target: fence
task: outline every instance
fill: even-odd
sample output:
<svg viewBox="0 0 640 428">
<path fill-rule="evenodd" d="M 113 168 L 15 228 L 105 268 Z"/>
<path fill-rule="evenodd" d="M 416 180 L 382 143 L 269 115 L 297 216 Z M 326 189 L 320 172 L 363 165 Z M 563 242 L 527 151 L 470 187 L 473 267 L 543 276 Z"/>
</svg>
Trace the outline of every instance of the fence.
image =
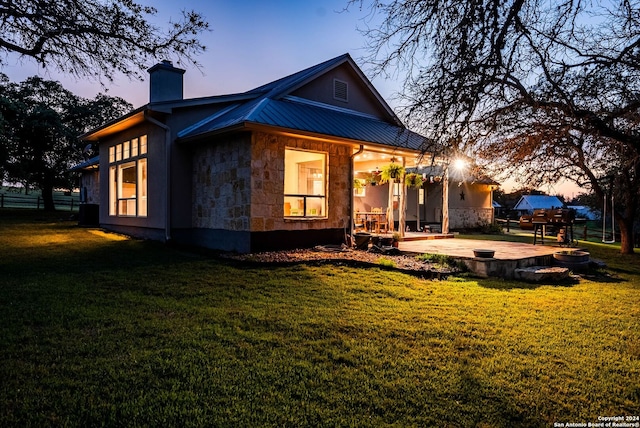
<svg viewBox="0 0 640 428">
<path fill-rule="evenodd" d="M 0 196 L 0 208 L 19 208 L 44 209 L 44 202 L 42 197 L 38 195 L 11 195 L 2 193 Z M 77 211 L 79 206 L 79 198 L 76 196 L 54 195 L 54 204 L 57 209 L 64 208 L 66 211 L 67 207 L 69 211 Z"/>
</svg>

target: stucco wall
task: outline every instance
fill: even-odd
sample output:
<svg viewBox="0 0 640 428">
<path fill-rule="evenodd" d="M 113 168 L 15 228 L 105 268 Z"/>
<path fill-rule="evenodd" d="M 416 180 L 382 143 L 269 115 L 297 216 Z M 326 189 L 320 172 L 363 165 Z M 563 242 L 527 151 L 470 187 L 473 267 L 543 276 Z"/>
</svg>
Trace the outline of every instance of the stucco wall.
<svg viewBox="0 0 640 428">
<path fill-rule="evenodd" d="M 99 148 L 100 156 L 100 224 L 112 229 L 116 226 L 130 227 L 134 236 L 146 236 L 141 229 L 139 233 L 135 233 L 136 228 L 164 229 L 165 223 L 166 177 L 166 157 L 165 134 L 164 130 L 146 122 L 114 135 L 105 140 L 100 142 Z M 147 184 L 148 204 L 148 217 L 133 217 L 109 216 L 109 147 L 143 135 L 147 135 L 148 180 Z"/>
</svg>

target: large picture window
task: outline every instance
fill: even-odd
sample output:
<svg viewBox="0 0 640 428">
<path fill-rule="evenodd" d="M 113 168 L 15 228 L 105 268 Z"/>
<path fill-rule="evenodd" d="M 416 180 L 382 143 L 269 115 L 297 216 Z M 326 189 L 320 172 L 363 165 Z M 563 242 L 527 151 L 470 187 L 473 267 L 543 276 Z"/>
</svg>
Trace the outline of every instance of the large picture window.
<svg viewBox="0 0 640 428">
<path fill-rule="evenodd" d="M 326 217 L 327 213 L 326 199 L 327 179 L 326 169 L 327 165 L 327 153 L 289 149 L 285 149 L 284 199 L 284 217 L 300 218 Z"/>
<path fill-rule="evenodd" d="M 113 216 L 147 217 L 147 139 L 146 135 L 109 147 L 109 214 Z"/>
</svg>

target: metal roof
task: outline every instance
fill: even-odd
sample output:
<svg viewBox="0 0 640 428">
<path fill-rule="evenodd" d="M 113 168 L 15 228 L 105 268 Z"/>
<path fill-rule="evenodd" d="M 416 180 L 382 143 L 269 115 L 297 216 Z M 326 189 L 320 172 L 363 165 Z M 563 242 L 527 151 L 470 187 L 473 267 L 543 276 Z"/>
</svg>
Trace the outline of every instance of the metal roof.
<svg viewBox="0 0 640 428">
<path fill-rule="evenodd" d="M 98 166 L 99 162 L 99 156 L 95 156 L 83 162 L 72 167 L 69 171 L 75 172 L 78 171 L 94 168 Z"/>
<path fill-rule="evenodd" d="M 185 142 L 196 141 L 209 135 L 225 132 L 252 125 L 263 125 L 318 136 L 325 136 L 348 140 L 365 144 L 374 144 L 419 151 L 423 149 L 426 141 L 424 137 L 407 129 L 402 123 L 348 54 L 344 54 L 339 56 L 243 93 L 193 99 L 147 104 L 118 119 L 82 135 L 81 139 L 88 141 L 97 141 L 107 135 L 144 120 L 149 112 L 173 113 L 174 109 L 219 104 L 224 107 L 195 124 L 191 124 L 177 133 L 177 142 Z M 380 118 L 356 111 L 291 96 L 293 92 L 328 72 L 343 65 L 349 66 L 362 83 L 376 99 L 385 114 Z"/>
<path fill-rule="evenodd" d="M 219 131 L 226 128 L 248 123 L 264 125 L 317 134 L 414 150 L 420 150 L 425 142 L 425 138 L 416 133 L 368 115 L 319 103 L 311 103 L 290 97 L 279 100 L 261 98 L 241 105 L 222 115 L 202 121 L 199 127 L 190 127 L 177 135 L 181 140 L 190 140 L 202 135 Z"/>
<path fill-rule="evenodd" d="M 301 132 L 351 140 L 419 151 L 423 148 L 425 141 L 424 137 L 407 129 L 357 66 L 347 53 L 291 75 L 261 86 L 244 93 L 248 97 L 226 110 L 223 114 L 217 113 L 179 132 L 177 137 L 181 141 L 195 141 L 204 136 L 253 124 L 275 127 Z M 292 92 L 331 70 L 347 63 L 359 77 L 362 82 L 377 99 L 380 105 L 386 112 L 386 117 L 380 118 L 343 108 L 291 96 Z"/>
<path fill-rule="evenodd" d="M 518 202 L 514 207 L 514 210 L 541 209 L 561 208 L 563 204 L 556 196 L 540 195 L 523 195 Z"/>
</svg>

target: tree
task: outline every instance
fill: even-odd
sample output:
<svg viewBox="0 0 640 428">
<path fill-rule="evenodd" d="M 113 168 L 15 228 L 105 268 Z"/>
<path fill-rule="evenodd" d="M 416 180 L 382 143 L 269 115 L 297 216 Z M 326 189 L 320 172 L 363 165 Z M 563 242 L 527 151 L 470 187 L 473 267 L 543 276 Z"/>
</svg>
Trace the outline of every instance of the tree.
<svg viewBox="0 0 640 428">
<path fill-rule="evenodd" d="M 444 0 L 437 2 L 426 0 L 371 0 L 371 13 L 382 15 L 382 25 L 365 31 L 370 42 L 370 61 L 378 73 L 401 72 L 405 75 L 402 98 L 407 105 L 403 112 L 411 124 L 423 124 L 426 135 L 451 150 L 459 150 L 477 155 L 485 160 L 485 167 L 511 175 L 519 175 L 523 184 L 536 186 L 566 178 L 596 193 L 601 201 L 607 195 L 614 195 L 616 215 L 622 238 L 621 253 L 633 253 L 634 222 L 640 211 L 640 0 L 559 0 L 555 3 L 541 0 Z M 461 142 L 459 147 L 449 147 L 452 141 Z M 365 0 L 351 0 L 362 6 Z"/>
<path fill-rule="evenodd" d="M 155 8 L 140 5 L 130 0 L 62 0 L 56 1 L 0 0 L 0 68 L 7 54 L 14 53 L 34 59 L 44 67 L 53 66 L 62 72 L 81 77 L 105 77 L 111 81 L 117 72 L 132 77 L 142 77 L 141 71 L 154 59 L 167 58 L 174 55 L 196 65 L 195 56 L 205 50 L 195 36 L 208 29 L 208 24 L 201 15 L 193 11 L 182 11 L 182 21 L 169 23 L 169 29 L 165 32 L 151 24 L 148 19 L 157 13 Z"/>
<path fill-rule="evenodd" d="M 45 210 L 54 210 L 53 195 L 53 188 L 72 188 L 72 179 L 68 169 L 83 159 L 77 136 L 95 126 L 120 116 L 131 110 L 132 106 L 121 98 L 109 97 L 101 94 L 92 100 L 80 98 L 65 89 L 57 82 L 47 81 L 37 77 L 32 77 L 19 84 L 11 83 L 0 75 L 0 123 L 2 127 L 0 134 L 6 153 L 6 160 L 4 167 L 7 177 L 11 181 L 35 186 L 41 189 Z"/>
</svg>

